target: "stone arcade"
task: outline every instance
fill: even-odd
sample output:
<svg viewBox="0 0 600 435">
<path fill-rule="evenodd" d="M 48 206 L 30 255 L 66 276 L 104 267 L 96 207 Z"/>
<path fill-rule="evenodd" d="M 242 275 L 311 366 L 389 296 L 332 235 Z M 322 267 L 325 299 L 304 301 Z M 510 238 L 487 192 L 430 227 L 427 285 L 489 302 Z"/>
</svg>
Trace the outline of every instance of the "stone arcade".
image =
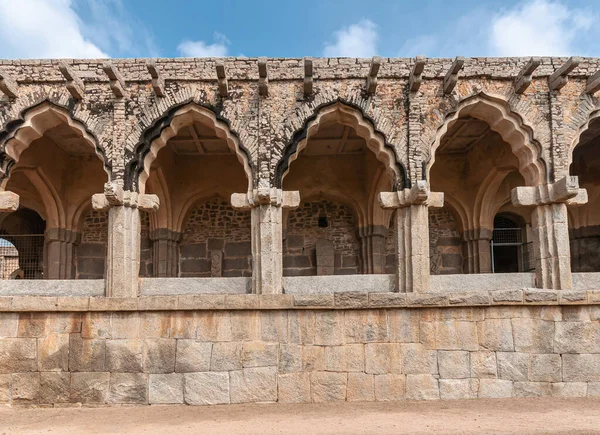
<svg viewBox="0 0 600 435">
<path fill-rule="evenodd" d="M 375 58 L 83 60 L 0 61 L 0 403 L 19 404 L 103 403 L 122 404 L 372 401 L 535 396 L 600 396 L 600 95 L 600 58 L 486 58 L 426 59 Z"/>
</svg>

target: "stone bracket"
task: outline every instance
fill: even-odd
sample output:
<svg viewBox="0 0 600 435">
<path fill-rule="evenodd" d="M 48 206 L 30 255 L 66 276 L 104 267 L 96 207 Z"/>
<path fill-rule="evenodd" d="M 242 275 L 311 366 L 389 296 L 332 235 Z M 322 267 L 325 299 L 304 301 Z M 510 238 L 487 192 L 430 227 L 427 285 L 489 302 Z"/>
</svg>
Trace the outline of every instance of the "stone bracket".
<svg viewBox="0 0 600 435">
<path fill-rule="evenodd" d="M 300 203 L 300 196 L 299 191 L 284 191 L 281 189 L 271 188 L 269 189 L 255 189 L 251 192 L 247 193 L 234 193 L 231 197 L 231 204 L 234 209 L 246 210 L 254 208 L 260 205 L 272 205 L 279 206 L 283 208 L 293 209 L 298 207 Z"/>
<path fill-rule="evenodd" d="M 0 90 L 10 98 L 17 98 L 18 94 L 18 82 L 5 72 L 0 69 Z"/>
<path fill-rule="evenodd" d="M 85 88 L 84 82 L 75 74 L 69 65 L 66 62 L 62 61 L 59 64 L 59 69 L 66 81 L 66 85 L 67 89 L 72 96 L 76 100 L 81 100 L 84 98 Z"/>
<path fill-rule="evenodd" d="M 0 194 L 0 212 L 13 212 L 17 210 L 19 206 L 19 195 L 15 193 L 8 191 L 2 191 Z"/>
<path fill-rule="evenodd" d="M 530 85 L 532 80 L 532 76 L 533 72 L 537 69 L 541 62 L 541 59 L 538 57 L 532 57 L 519 73 L 514 82 L 515 93 L 522 94 Z"/>
<path fill-rule="evenodd" d="M 458 73 L 463 67 L 465 60 L 465 58 L 461 56 L 457 56 L 453 62 L 443 81 L 443 90 L 444 94 L 449 94 L 452 92 L 458 81 Z"/>
<path fill-rule="evenodd" d="M 105 184 L 105 192 L 100 194 L 94 194 L 92 197 L 92 206 L 94 210 L 107 210 L 112 207 L 117 206 L 123 206 L 135 208 L 145 211 L 154 211 L 158 210 L 160 203 L 158 196 L 153 194 L 139 194 L 136 192 L 127 191 L 123 190 L 122 186 L 113 182 L 109 182 Z"/>
<path fill-rule="evenodd" d="M 567 84 L 568 80 L 568 74 L 580 64 L 581 58 L 576 56 L 572 56 L 565 63 L 548 78 L 548 82 L 550 90 L 559 90 Z"/>
<path fill-rule="evenodd" d="M 438 208 L 443 207 L 444 199 L 444 194 L 441 192 L 431 192 L 428 183 L 422 179 L 416 183 L 412 188 L 408 188 L 397 192 L 381 192 L 379 195 L 379 202 L 381 207 L 385 209 L 394 209 L 408 207 L 412 205 L 426 205 L 430 207 Z"/>
<path fill-rule="evenodd" d="M 218 82 L 219 95 L 223 98 L 228 97 L 228 84 L 224 62 L 222 59 L 217 59 L 216 64 L 216 71 Z"/>
<path fill-rule="evenodd" d="M 372 95 L 376 92 L 377 82 L 377 75 L 381 66 L 381 57 L 377 56 L 374 56 L 371 61 L 369 75 L 367 76 L 366 87 L 366 91 L 368 95 Z"/>
<path fill-rule="evenodd" d="M 425 56 L 420 55 L 416 57 L 416 58 L 409 80 L 409 86 L 410 92 L 417 92 L 419 89 L 422 82 L 422 75 L 426 62 Z"/>
<path fill-rule="evenodd" d="M 125 81 L 114 64 L 110 62 L 103 63 L 103 69 L 105 73 L 108 77 L 110 81 L 110 87 L 115 97 L 120 98 L 124 97 L 128 94 L 125 89 Z"/>
<path fill-rule="evenodd" d="M 585 92 L 589 94 L 592 94 L 600 90 L 600 70 L 594 74 L 587 79 L 586 88 Z"/>
<path fill-rule="evenodd" d="M 165 79 L 160 74 L 156 63 L 152 61 L 148 61 L 146 65 L 149 73 L 152 79 L 152 87 L 154 92 L 157 97 L 165 97 Z"/>
<path fill-rule="evenodd" d="M 303 90 L 305 98 L 313 93 L 313 61 L 311 57 L 304 57 L 304 73 Z"/>
<path fill-rule="evenodd" d="M 569 205 L 582 205 L 587 203 L 587 190 L 579 188 L 578 180 L 578 176 L 567 176 L 554 183 L 537 186 L 523 186 L 514 188 L 511 192 L 511 201 L 514 206 L 533 206 L 546 205 L 560 203 L 566 203 Z"/>
<path fill-rule="evenodd" d="M 259 82 L 258 80 L 259 95 L 264 96 L 268 96 L 268 80 L 267 57 L 260 57 L 258 60 Z"/>
</svg>

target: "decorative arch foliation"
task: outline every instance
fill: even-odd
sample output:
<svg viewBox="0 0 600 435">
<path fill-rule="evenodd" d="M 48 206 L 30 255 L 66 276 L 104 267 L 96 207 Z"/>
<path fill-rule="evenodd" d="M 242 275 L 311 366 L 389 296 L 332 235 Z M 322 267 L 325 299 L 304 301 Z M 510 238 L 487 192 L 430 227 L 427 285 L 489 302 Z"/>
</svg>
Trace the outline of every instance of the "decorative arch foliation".
<svg viewBox="0 0 600 435">
<path fill-rule="evenodd" d="M 65 124 L 79 135 L 94 151 L 103 164 L 103 169 L 107 173 L 109 181 L 112 177 L 112 161 L 107 155 L 105 149 L 101 146 L 96 134 L 88 127 L 89 119 L 87 123 L 76 116 L 73 105 L 67 106 L 58 104 L 47 98 L 21 110 L 18 117 L 7 122 L 0 132 L 0 185 L 5 186 L 10 176 L 12 170 L 17 163 L 22 152 L 30 146 L 33 141 L 42 137 L 45 132 L 61 123 Z"/>
<path fill-rule="evenodd" d="M 489 125 L 490 129 L 499 134 L 505 142 L 509 144 L 513 153 L 519 162 L 519 171 L 523 176 L 527 184 L 533 186 L 549 183 L 549 164 L 544 160 L 542 144 L 535 137 L 533 128 L 526 123 L 520 114 L 512 110 L 508 102 L 501 98 L 488 95 L 481 92 L 462 99 L 451 109 L 447 111 L 441 122 L 430 137 L 426 157 L 422 162 L 423 178 L 429 180 L 431 169 L 436 159 L 436 152 L 441 144 L 441 140 L 455 121 L 464 116 L 469 116 L 485 122 Z"/>
<path fill-rule="evenodd" d="M 369 149 L 374 152 L 377 159 L 383 163 L 392 180 L 394 190 L 410 187 L 410 181 L 406 174 L 405 166 L 401 161 L 394 146 L 388 142 L 384 133 L 377 128 L 374 120 L 368 116 L 360 106 L 345 100 L 337 99 L 318 106 L 304 122 L 301 128 L 295 131 L 285 146 L 274 170 L 272 184 L 278 188 L 282 188 L 283 180 L 289 171 L 291 163 L 298 158 L 299 153 L 305 148 L 311 135 L 315 134 L 322 122 L 338 118 L 342 124 L 352 127 L 366 142 Z"/>
<path fill-rule="evenodd" d="M 159 151 L 165 146 L 169 139 L 176 135 L 180 128 L 191 124 L 196 120 L 208 121 L 213 127 L 218 135 L 227 141 L 228 146 L 235 154 L 242 165 L 248 181 L 248 187 L 250 191 L 254 183 L 255 166 L 249 151 L 242 143 L 237 132 L 232 129 L 229 120 L 220 115 L 218 108 L 203 104 L 191 99 L 185 101 L 172 106 L 160 117 L 152 122 L 148 127 L 144 129 L 139 140 L 132 151 L 125 150 L 125 158 L 126 164 L 124 178 L 124 189 L 134 191 L 143 192 L 149 175 L 152 162 L 156 159 Z"/>
</svg>

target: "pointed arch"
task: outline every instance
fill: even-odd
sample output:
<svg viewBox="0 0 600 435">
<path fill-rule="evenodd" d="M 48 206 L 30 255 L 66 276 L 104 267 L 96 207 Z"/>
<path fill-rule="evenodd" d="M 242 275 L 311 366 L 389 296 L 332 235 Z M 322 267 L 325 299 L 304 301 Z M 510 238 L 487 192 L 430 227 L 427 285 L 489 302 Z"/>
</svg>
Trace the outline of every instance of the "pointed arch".
<svg viewBox="0 0 600 435">
<path fill-rule="evenodd" d="M 570 145 L 567 155 L 567 162 L 566 168 L 568 172 L 570 166 L 573 162 L 573 154 L 575 150 L 580 143 L 581 137 L 589 128 L 592 123 L 600 118 L 600 108 L 595 110 L 591 111 L 587 117 L 586 122 L 579 126 L 577 132 Z"/>
<path fill-rule="evenodd" d="M 408 187 L 405 168 L 400 162 L 393 147 L 388 143 L 384 134 L 375 128 L 373 121 L 365 115 L 361 108 L 345 101 L 337 100 L 317 107 L 313 115 L 306 120 L 303 127 L 294 133 L 291 140 L 285 147 L 279 161 L 276 166 L 274 184 L 278 188 L 282 187 L 283 180 L 289 171 L 291 163 L 298 158 L 299 153 L 306 147 L 309 138 L 317 132 L 321 123 L 336 121 L 344 125 L 354 128 L 357 134 L 365 140 L 367 146 L 384 165 L 388 174 L 393 181 L 394 189 Z"/>
<path fill-rule="evenodd" d="M 10 171 L 17 164 L 22 153 L 30 146 L 33 141 L 42 137 L 46 131 L 62 123 L 66 124 L 74 131 L 92 148 L 103 163 L 103 167 L 108 176 L 109 182 L 111 178 L 111 167 L 107 158 L 96 137 L 86 126 L 84 122 L 73 117 L 69 109 L 58 105 L 48 100 L 45 100 L 22 111 L 19 118 L 6 124 L 5 130 L 0 131 L 0 187 L 4 188 L 10 176 Z"/>
<path fill-rule="evenodd" d="M 142 134 L 140 140 L 135 147 L 133 156 L 127 164 L 125 171 L 125 189 L 144 193 L 146 181 L 150 174 L 150 169 L 160 150 L 165 147 L 169 139 L 175 136 L 181 128 L 197 122 L 211 126 L 219 138 L 225 140 L 230 150 L 234 152 L 242 166 L 248 181 L 248 191 L 253 189 L 253 170 L 249 152 L 241 143 L 237 134 L 231 129 L 228 121 L 216 114 L 213 110 L 194 101 L 187 101 L 170 108 L 164 115 L 152 123 Z"/>
<path fill-rule="evenodd" d="M 436 152 L 440 145 L 443 137 L 453 123 L 461 116 L 470 116 L 486 122 L 492 130 L 498 133 L 506 143 L 510 145 L 512 151 L 519 161 L 519 170 L 526 181 L 527 185 L 536 186 L 548 182 L 548 175 L 547 166 L 542 157 L 542 146 L 534 137 L 533 129 L 525 124 L 521 116 L 511 110 L 507 102 L 501 99 L 489 96 L 483 93 L 479 93 L 460 101 L 446 116 L 442 124 L 438 128 L 430 150 L 430 158 L 426 165 L 426 178 L 429 179 L 431 168 L 435 162 Z"/>
</svg>

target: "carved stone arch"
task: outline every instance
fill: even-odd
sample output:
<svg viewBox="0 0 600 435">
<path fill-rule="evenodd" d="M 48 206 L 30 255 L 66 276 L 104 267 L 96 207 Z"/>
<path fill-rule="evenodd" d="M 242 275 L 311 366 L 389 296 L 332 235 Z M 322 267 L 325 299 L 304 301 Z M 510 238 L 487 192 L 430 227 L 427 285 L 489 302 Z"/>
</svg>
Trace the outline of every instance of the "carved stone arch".
<svg viewBox="0 0 600 435">
<path fill-rule="evenodd" d="M 281 157 L 276 165 L 273 183 L 275 187 L 280 188 L 292 162 L 297 159 L 300 152 L 306 147 L 308 139 L 317 132 L 321 123 L 334 120 L 351 127 L 364 139 L 369 150 L 373 151 L 377 159 L 384 164 L 386 170 L 393 182 L 394 190 L 409 186 L 404 166 L 399 159 L 395 149 L 387 140 L 384 134 L 376 128 L 373 120 L 366 116 L 362 108 L 349 102 L 338 99 L 332 102 L 330 101 L 315 108 L 314 112 L 305 121 L 302 127 L 294 132 L 289 143 L 284 147 Z"/>
<path fill-rule="evenodd" d="M 174 137 L 181 128 L 197 121 L 209 123 L 215 130 L 216 134 L 227 142 L 228 146 L 235 154 L 242 165 L 248 181 L 248 191 L 253 189 L 253 175 L 255 171 L 248 151 L 241 142 L 238 135 L 230 127 L 229 121 L 218 115 L 213 108 L 207 107 L 193 100 L 189 100 L 183 103 L 171 107 L 160 117 L 144 130 L 126 165 L 124 185 L 125 189 L 145 193 L 145 183 L 150 174 L 150 168 L 158 153 L 167 143 L 170 138 Z"/>
<path fill-rule="evenodd" d="M 593 122 L 600 118 L 600 108 L 595 107 L 593 110 L 588 111 L 588 113 L 582 116 L 587 120 L 583 124 L 579 126 L 574 137 L 573 138 L 567 151 L 566 161 L 566 165 L 565 169 L 567 173 L 562 175 L 568 175 L 569 168 L 573 161 L 573 154 L 576 148 L 579 144 L 582 136 L 588 129 Z"/>
<path fill-rule="evenodd" d="M 468 115 L 488 123 L 491 129 L 499 134 L 504 141 L 508 143 L 519 162 L 519 170 L 528 185 L 535 186 L 548 182 L 548 174 L 547 165 L 542 156 L 542 146 L 536 139 L 532 128 L 525 123 L 520 115 L 513 111 L 505 100 L 482 93 L 478 93 L 462 100 L 446 114 L 442 124 L 438 127 L 430 149 L 430 156 L 425 168 L 426 179 L 428 179 L 431 168 L 435 161 L 435 154 L 450 125 L 462 115 Z"/>
<path fill-rule="evenodd" d="M 61 123 L 65 123 L 82 137 L 84 141 L 92 147 L 103 163 L 103 167 L 108 176 L 109 182 L 111 178 L 111 164 L 106 156 L 105 151 L 100 145 L 95 135 L 82 120 L 77 119 L 73 114 L 73 108 L 61 106 L 47 99 L 35 105 L 25 108 L 20 114 L 18 118 L 8 122 L 0 133 L 0 187 L 4 188 L 10 176 L 10 171 L 19 160 L 21 153 L 30 146 L 33 141 L 42 137 L 47 130 Z"/>
<path fill-rule="evenodd" d="M 493 200 L 499 188 L 511 170 L 506 168 L 493 168 L 481 183 L 476 194 L 474 212 L 474 223 L 477 228 L 482 228 L 493 229 L 493 220 L 496 213 L 492 209 L 495 205 Z"/>
</svg>

